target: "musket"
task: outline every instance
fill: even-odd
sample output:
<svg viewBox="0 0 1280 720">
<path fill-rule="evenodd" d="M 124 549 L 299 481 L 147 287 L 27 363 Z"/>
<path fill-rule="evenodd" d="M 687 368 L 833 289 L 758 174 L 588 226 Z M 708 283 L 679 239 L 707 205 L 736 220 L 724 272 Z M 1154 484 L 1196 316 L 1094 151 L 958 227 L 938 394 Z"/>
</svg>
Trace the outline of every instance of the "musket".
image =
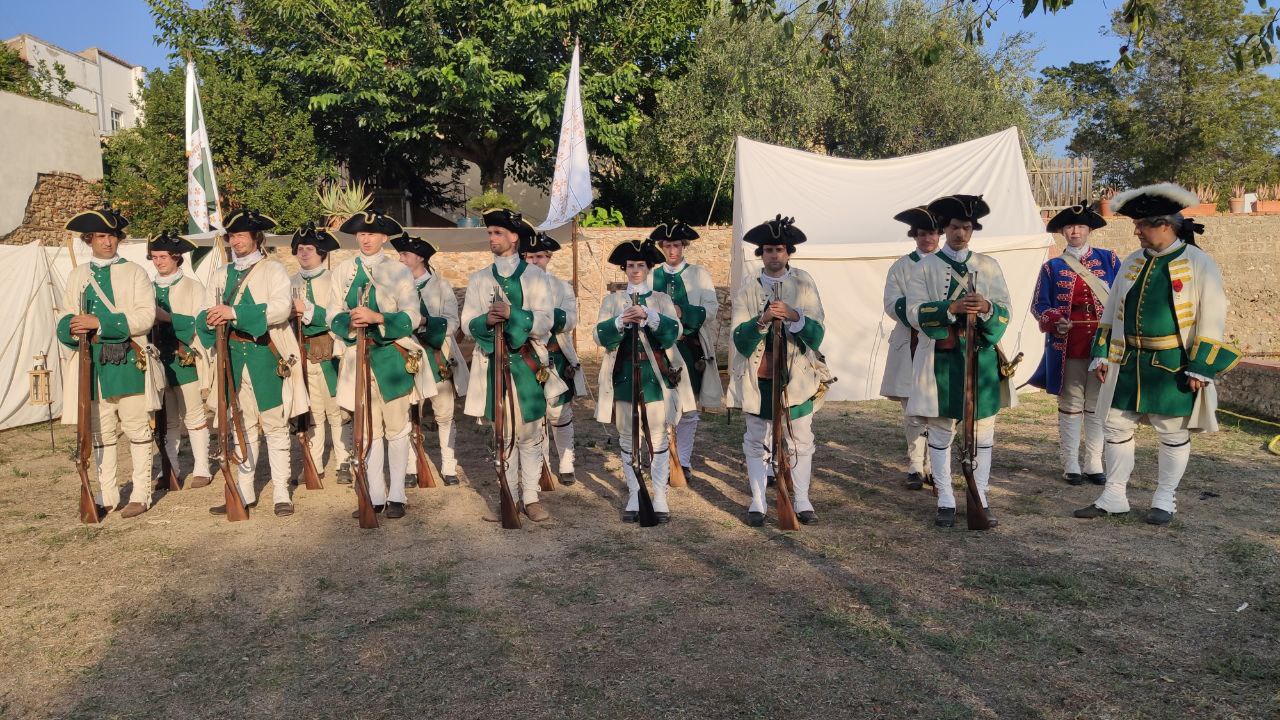
<svg viewBox="0 0 1280 720">
<path fill-rule="evenodd" d="M 669 473 L 669 485 L 672 487 L 687 487 L 687 479 L 679 460 L 678 440 L 674 426 L 668 426 L 668 440 L 670 452 L 669 464 L 670 468 Z"/>
<path fill-rule="evenodd" d="M 641 527 L 652 527 L 659 524 L 643 473 L 643 464 L 640 459 L 641 420 L 643 411 L 642 373 L 640 363 L 641 357 L 641 323 L 631 323 L 627 328 L 630 335 L 631 345 L 631 405 L 632 417 L 631 438 L 632 452 L 631 467 L 638 486 L 638 508 L 637 521 Z M 637 295 L 633 293 L 631 297 L 631 306 L 637 306 Z M 646 433 L 645 442 L 652 442 Z"/>
<path fill-rule="evenodd" d="M 437 488 L 436 471 L 424 447 L 424 437 L 421 427 L 421 419 L 422 403 L 415 403 L 410 406 L 411 442 L 415 454 L 416 466 L 416 472 L 419 488 Z M 429 372 L 429 368 L 423 371 Z"/>
<path fill-rule="evenodd" d="M 230 468 L 244 462 L 248 455 L 245 429 L 236 391 L 227 335 L 228 324 L 224 322 L 217 327 L 215 336 L 216 362 L 217 421 L 219 445 L 222 449 L 221 472 L 224 478 L 224 501 L 228 522 L 249 520 L 249 512 Z"/>
<path fill-rule="evenodd" d="M 785 386 L 788 380 L 787 354 L 787 338 L 780 318 L 774 318 L 770 324 L 771 402 L 772 414 L 771 425 L 772 437 L 771 458 L 774 468 L 778 525 L 781 530 L 793 531 L 800 528 L 798 517 L 791 498 L 793 487 L 790 459 L 787 453 L 784 431 L 790 423 L 784 421 L 784 417 L 789 421 L 789 409 L 786 404 Z M 766 307 L 777 299 L 779 283 L 772 283 L 771 298 Z"/>
<path fill-rule="evenodd" d="M 79 345 L 78 370 L 77 427 L 77 446 L 76 465 L 80 480 L 80 519 L 83 524 L 98 524 L 102 519 L 92 494 L 89 477 L 92 459 L 91 420 L 91 404 L 93 376 L 90 330 L 77 334 Z M 81 314 L 85 314 L 84 297 L 82 292 L 80 307 Z"/>
<path fill-rule="evenodd" d="M 353 452 L 351 463 L 354 490 L 357 497 L 357 515 L 360 529 L 371 529 L 379 527 L 370 494 L 367 459 L 374 441 L 371 398 L 372 386 L 372 375 L 368 360 L 369 344 L 366 327 L 356 327 L 355 386 L 353 412 Z M 371 280 L 361 292 L 357 307 L 364 307 L 373 284 Z"/>
<path fill-rule="evenodd" d="M 976 443 L 975 439 L 976 413 L 976 394 L 978 386 L 977 312 L 966 313 L 964 333 L 964 355 L 963 426 L 960 464 L 965 481 L 966 509 L 966 522 L 968 530 L 985 530 L 991 528 L 978 489 L 974 474 L 976 463 Z M 968 273 L 966 295 L 976 292 L 976 271 L 972 270 Z"/>
<path fill-rule="evenodd" d="M 181 489 L 180 479 L 171 459 L 168 455 L 166 450 L 167 432 L 167 409 L 162 399 L 161 406 L 154 414 L 155 438 L 160 457 L 162 481 L 169 491 L 177 491 Z M 158 348 L 160 339 L 159 322 L 155 322 L 150 332 L 152 345 Z"/>
<path fill-rule="evenodd" d="M 505 335 L 505 322 L 497 322 L 494 326 L 495 339 L 494 344 L 493 394 L 495 462 L 495 467 L 500 496 L 500 515 L 501 526 L 505 529 L 519 529 L 521 525 L 517 507 L 507 482 L 508 452 L 515 447 L 515 427 L 512 428 L 511 448 L 506 445 L 505 430 L 508 396 L 510 392 L 509 360 Z M 500 291 L 496 289 L 492 302 L 498 302 Z M 512 422 L 514 426 L 514 409 L 512 409 Z"/>
<path fill-rule="evenodd" d="M 540 491 L 552 491 L 556 489 L 556 483 L 549 467 L 548 457 L 544 454 L 539 482 Z M 544 414 L 544 442 L 548 444 L 548 453 L 552 434 L 550 429 L 549 422 Z"/>
<path fill-rule="evenodd" d="M 306 433 L 314 427 L 313 410 L 290 419 L 293 431 L 299 443 L 303 465 L 303 480 L 307 490 L 319 490 L 324 488 L 311 449 Z M 300 368 L 304 385 L 309 395 L 308 354 L 305 349 L 305 341 L 302 317 L 298 315 L 296 319 L 296 338 L 301 358 Z M 305 294 L 305 290 L 300 286 L 294 296 L 301 296 Z"/>
</svg>

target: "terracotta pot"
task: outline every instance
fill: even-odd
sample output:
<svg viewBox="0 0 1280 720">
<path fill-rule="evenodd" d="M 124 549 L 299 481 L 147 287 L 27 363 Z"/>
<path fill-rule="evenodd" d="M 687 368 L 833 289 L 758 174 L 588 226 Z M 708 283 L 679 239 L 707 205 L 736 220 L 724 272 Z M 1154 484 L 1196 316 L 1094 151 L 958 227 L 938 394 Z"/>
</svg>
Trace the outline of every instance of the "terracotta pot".
<svg viewBox="0 0 1280 720">
<path fill-rule="evenodd" d="M 1202 204 L 1190 206 L 1182 211 L 1183 216 L 1199 217 L 1217 215 L 1216 203 L 1200 203 Z"/>
<path fill-rule="evenodd" d="M 1254 210 L 1255 214 L 1280 214 L 1280 200 L 1258 200 L 1254 206 Z"/>
<path fill-rule="evenodd" d="M 1099 213 L 1103 218 L 1113 217 L 1115 214 L 1111 207 L 1111 198 L 1103 198 L 1099 203 Z"/>
<path fill-rule="evenodd" d="M 1231 198 L 1229 201 L 1229 211 L 1233 214 L 1238 214 L 1243 212 L 1244 204 L 1244 198 Z"/>
</svg>

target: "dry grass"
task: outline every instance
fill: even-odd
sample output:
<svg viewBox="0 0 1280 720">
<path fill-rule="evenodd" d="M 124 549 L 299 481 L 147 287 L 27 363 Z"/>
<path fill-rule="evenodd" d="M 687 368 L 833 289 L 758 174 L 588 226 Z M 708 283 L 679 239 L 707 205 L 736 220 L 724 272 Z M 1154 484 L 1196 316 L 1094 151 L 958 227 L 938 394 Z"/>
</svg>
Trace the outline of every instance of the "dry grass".
<svg viewBox="0 0 1280 720">
<path fill-rule="evenodd" d="M 57 453 L 39 426 L 0 434 L 0 706 L 0 717 L 137 718 L 315 718 L 484 717 L 503 710 L 527 718 L 675 717 L 1078 718 L 1264 718 L 1280 713 L 1280 582 L 1277 577 L 1280 524 L 1280 463 L 1262 449 L 1263 435 L 1236 428 L 1196 440 L 1176 522 L 1161 530 L 1132 519 L 1089 522 L 1071 519 L 1070 510 L 1091 501 L 1095 489 L 1054 482 L 1053 405 L 1035 395 L 999 421 L 993 498 L 1002 526 L 988 535 L 931 528 L 932 497 L 902 489 L 896 404 L 829 405 L 819 416 L 814 498 L 823 523 L 791 534 L 745 527 L 740 519 L 746 501 L 740 418 L 706 414 L 691 486 L 674 494 L 671 525 L 648 530 L 620 523 L 621 473 L 601 425 L 579 420 L 579 485 L 546 496 L 554 521 L 508 533 L 477 519 L 484 498 L 492 493 L 482 431 L 464 420 L 458 437 L 466 480 L 461 487 L 411 491 L 410 517 L 363 532 L 346 516 L 354 501 L 348 486 L 296 492 L 298 514 L 285 520 L 260 509 L 249 523 L 229 524 L 205 512 L 222 496 L 218 486 L 169 494 L 141 518 L 89 528 L 77 524 L 70 433 L 59 428 Z M 1139 509 L 1152 491 L 1154 439 L 1143 431 L 1132 498 Z"/>
</svg>

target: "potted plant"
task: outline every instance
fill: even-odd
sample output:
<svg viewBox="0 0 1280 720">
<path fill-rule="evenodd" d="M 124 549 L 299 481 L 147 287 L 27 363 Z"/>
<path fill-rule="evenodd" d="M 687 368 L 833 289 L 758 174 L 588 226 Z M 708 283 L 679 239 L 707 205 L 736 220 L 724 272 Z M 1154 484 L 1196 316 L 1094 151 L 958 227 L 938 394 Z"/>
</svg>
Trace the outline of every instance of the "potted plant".
<svg viewBox="0 0 1280 720">
<path fill-rule="evenodd" d="M 1229 202 L 1229 211 L 1233 214 L 1239 214 L 1243 212 L 1245 201 L 1245 189 L 1243 185 L 1235 185 L 1232 189 L 1232 193 Z"/>
<path fill-rule="evenodd" d="M 1200 201 L 1200 204 L 1183 209 L 1184 214 L 1190 216 L 1200 217 L 1217 214 L 1218 194 L 1216 190 L 1210 185 L 1203 185 L 1197 184 L 1193 189 Z"/>
<path fill-rule="evenodd" d="M 495 189 L 490 189 L 467 200 L 466 207 L 472 215 L 468 217 L 459 218 L 458 227 L 479 227 L 481 223 L 479 217 L 484 211 L 497 208 L 519 211 L 515 201 L 509 196 Z"/>
<path fill-rule="evenodd" d="M 353 184 L 344 186 L 337 183 L 327 184 L 317 191 L 317 196 L 329 230 L 336 230 L 348 219 L 355 214 L 367 210 L 372 202 L 372 196 L 366 192 L 365 184 L 357 182 Z"/>
<path fill-rule="evenodd" d="M 1102 189 L 1098 203 L 1098 211 L 1101 216 L 1105 218 L 1114 216 L 1114 210 L 1111 206 L 1110 200 L 1115 196 L 1116 192 L 1114 188 L 1107 187 Z"/>
<path fill-rule="evenodd" d="M 1280 214 L 1280 185 L 1268 184 L 1260 184 L 1256 190 L 1257 201 L 1255 203 L 1254 210 L 1255 214 L 1262 214 L 1266 215 L 1275 214 Z"/>
</svg>

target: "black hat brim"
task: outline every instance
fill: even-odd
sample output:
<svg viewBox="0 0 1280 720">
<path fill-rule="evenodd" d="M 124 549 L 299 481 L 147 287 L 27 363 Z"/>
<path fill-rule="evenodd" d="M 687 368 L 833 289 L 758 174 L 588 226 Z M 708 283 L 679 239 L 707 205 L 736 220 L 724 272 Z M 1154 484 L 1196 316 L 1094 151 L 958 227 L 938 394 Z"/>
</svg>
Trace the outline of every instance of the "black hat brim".
<svg viewBox="0 0 1280 720">
<path fill-rule="evenodd" d="M 399 222 L 383 214 L 363 212 L 352 216 L 340 226 L 339 231 L 353 235 L 360 232 L 378 233 L 393 237 L 404 233 L 404 229 Z"/>
<path fill-rule="evenodd" d="M 936 199 L 927 206 L 928 211 L 935 216 L 940 227 L 944 227 L 951 220 L 956 219 L 971 222 L 974 230 L 981 230 L 982 226 L 979 220 L 990 213 L 990 207 L 981 196 L 967 195 L 952 195 Z"/>
<path fill-rule="evenodd" d="M 1092 231 L 1106 226 L 1106 221 L 1097 213 L 1086 206 L 1078 205 L 1065 208 L 1054 215 L 1046 225 L 1047 232 L 1059 232 L 1064 228 L 1071 225 L 1087 225 Z"/>
<path fill-rule="evenodd" d="M 79 213 L 68 220 L 64 228 L 68 231 L 86 233 L 106 233 L 124 236 L 124 229 L 129 223 L 121 214 L 111 211 L 103 211 L 93 210 Z"/>
<path fill-rule="evenodd" d="M 191 241 L 176 235 L 160 235 L 148 241 L 147 246 L 148 252 L 153 251 L 164 251 L 176 255 L 187 253 L 196 250 L 197 246 Z"/>
<path fill-rule="evenodd" d="M 424 240 L 410 237 L 406 235 L 401 235 L 391 239 L 391 243 L 394 249 L 400 252 L 406 252 L 418 254 L 425 261 L 429 260 L 437 251 L 435 247 L 430 243 Z"/>
<path fill-rule="evenodd" d="M 608 258 L 608 262 L 625 270 L 627 261 L 642 260 L 651 268 L 665 261 L 665 256 L 657 249 L 653 243 L 646 241 L 627 241 L 621 243 L 612 250 Z"/>
<path fill-rule="evenodd" d="M 677 221 L 669 224 L 665 223 L 656 226 L 648 238 L 656 243 L 664 241 L 680 241 L 686 243 L 697 239 L 701 236 L 687 223 Z"/>
<path fill-rule="evenodd" d="M 939 231 L 937 220 L 927 207 L 923 206 L 917 206 L 893 215 L 895 220 L 906 224 L 913 230 Z"/>
</svg>

